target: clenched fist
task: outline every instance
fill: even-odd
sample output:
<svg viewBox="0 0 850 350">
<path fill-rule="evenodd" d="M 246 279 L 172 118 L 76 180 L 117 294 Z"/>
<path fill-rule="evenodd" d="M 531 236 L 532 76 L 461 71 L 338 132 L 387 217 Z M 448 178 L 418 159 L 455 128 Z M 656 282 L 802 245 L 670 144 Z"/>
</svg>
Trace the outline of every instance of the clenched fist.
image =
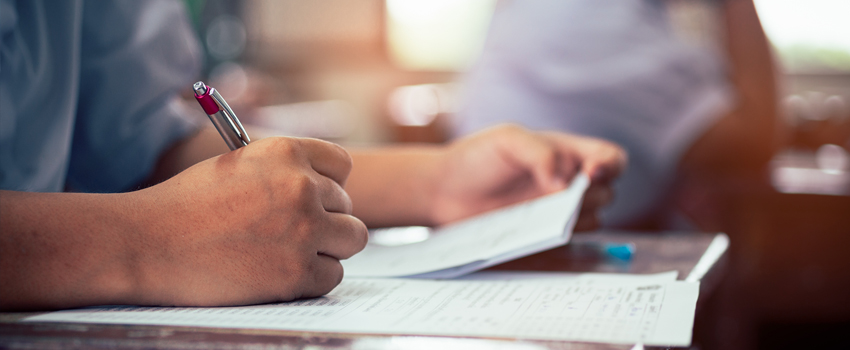
<svg viewBox="0 0 850 350">
<path fill-rule="evenodd" d="M 351 201 L 342 188 L 351 169 L 351 159 L 344 149 L 334 144 L 314 139 L 272 138 L 258 141 L 238 150 L 201 162 L 163 183 L 133 194 L 140 211 L 156 214 L 139 216 L 137 232 L 127 232 L 136 250 L 131 268 L 135 270 L 140 304 L 225 305 L 260 303 L 323 295 L 335 287 L 342 279 L 343 271 L 339 261 L 359 252 L 367 243 L 367 229 L 362 222 L 351 215 Z"/>
</svg>

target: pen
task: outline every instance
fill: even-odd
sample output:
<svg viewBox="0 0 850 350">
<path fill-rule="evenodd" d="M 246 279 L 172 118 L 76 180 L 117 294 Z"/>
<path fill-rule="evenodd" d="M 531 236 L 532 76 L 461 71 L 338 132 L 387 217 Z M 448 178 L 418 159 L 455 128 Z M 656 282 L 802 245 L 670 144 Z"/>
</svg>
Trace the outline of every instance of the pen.
<svg viewBox="0 0 850 350">
<path fill-rule="evenodd" d="M 247 145 L 250 140 L 244 128 L 235 114 L 217 90 L 210 86 L 205 85 L 201 80 L 193 84 L 194 96 L 231 150 L 234 150 Z"/>
</svg>

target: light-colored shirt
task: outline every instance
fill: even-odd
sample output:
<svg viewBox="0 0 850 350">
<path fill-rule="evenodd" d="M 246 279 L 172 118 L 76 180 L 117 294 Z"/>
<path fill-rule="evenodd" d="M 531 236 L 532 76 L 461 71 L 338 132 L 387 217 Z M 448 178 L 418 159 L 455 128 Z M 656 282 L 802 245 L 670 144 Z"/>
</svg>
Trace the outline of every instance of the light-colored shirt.
<svg viewBox="0 0 850 350">
<path fill-rule="evenodd" d="M 181 111 L 173 101 L 178 91 L 188 89 L 199 71 L 200 51 L 193 33 L 186 21 L 182 1 L 136 0 L 82 1 L 0 0 L 0 33 L 2 40 L 0 57 L 0 189 L 51 192 L 67 190 L 94 192 L 117 192 L 131 189 L 148 176 L 162 151 L 195 129 L 193 124 L 180 116 Z"/>
<path fill-rule="evenodd" d="M 497 7 L 481 58 L 466 77 L 462 101 L 455 124 L 457 133 L 463 135 L 501 122 L 513 122 L 538 130 L 560 130 L 607 139 L 622 145 L 629 153 L 628 169 L 615 186 L 616 198 L 602 213 L 603 226 L 625 226 L 643 219 L 656 210 L 671 186 L 677 165 L 684 152 L 731 104 L 731 95 L 719 55 L 709 47 L 686 42 L 673 32 L 664 2 L 649 0 L 536 0 L 532 1 L 505 1 Z"/>
</svg>

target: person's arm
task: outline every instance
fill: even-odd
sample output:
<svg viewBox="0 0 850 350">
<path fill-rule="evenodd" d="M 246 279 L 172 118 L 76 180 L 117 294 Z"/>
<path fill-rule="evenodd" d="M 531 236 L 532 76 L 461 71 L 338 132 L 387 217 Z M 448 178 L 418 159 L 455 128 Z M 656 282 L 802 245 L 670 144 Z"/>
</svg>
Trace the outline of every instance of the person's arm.
<svg viewBox="0 0 850 350">
<path fill-rule="evenodd" d="M 104 304 L 169 305 L 200 306 L 252 304 L 315 296 L 327 293 L 341 281 L 343 272 L 339 260 L 349 257 L 363 248 L 367 238 L 366 226 L 351 215 L 351 201 L 342 189 L 351 167 L 351 159 L 341 147 L 314 139 L 270 138 L 199 163 L 161 183 L 135 192 L 112 194 L 0 192 L 0 309 L 9 310 L 65 308 Z"/>
<path fill-rule="evenodd" d="M 446 145 L 397 147 L 371 150 L 351 150 L 354 166 L 346 188 L 353 201 L 355 215 L 371 227 L 410 225 L 437 226 L 503 206 L 566 188 L 573 177 L 580 171 L 587 173 L 593 181 L 586 194 L 577 229 L 588 229 L 596 226 L 596 211 L 612 198 L 611 183 L 625 167 L 625 152 L 620 148 L 606 141 L 554 132 L 536 133 L 514 126 L 501 126 L 486 130 Z"/>
<path fill-rule="evenodd" d="M 0 273 L 3 277 L 0 286 L 0 309 L 49 309 L 99 304 L 122 304 L 134 290 L 131 268 L 126 261 L 134 253 L 128 252 L 132 231 L 133 207 L 129 208 L 125 195 L 68 193 L 39 193 L 0 191 Z"/>
<path fill-rule="evenodd" d="M 695 142 L 682 159 L 682 169 L 691 174 L 708 173 L 723 173 L 758 170 L 762 169 L 779 148 L 785 133 L 781 120 L 777 117 L 778 109 L 776 78 L 776 72 L 768 41 L 761 26 L 752 0 L 726 0 L 723 11 L 724 33 L 729 74 L 737 96 L 735 107 Z"/>
</svg>

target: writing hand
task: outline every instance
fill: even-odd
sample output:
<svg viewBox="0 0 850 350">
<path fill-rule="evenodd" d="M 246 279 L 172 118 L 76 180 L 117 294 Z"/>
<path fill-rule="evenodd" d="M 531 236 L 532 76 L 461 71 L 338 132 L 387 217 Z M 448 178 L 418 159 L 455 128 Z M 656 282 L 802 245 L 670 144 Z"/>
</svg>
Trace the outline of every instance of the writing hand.
<svg viewBox="0 0 850 350">
<path fill-rule="evenodd" d="M 363 222 L 351 216 L 352 204 L 343 188 L 352 166 L 348 153 L 339 146 L 316 139 L 270 138 L 256 141 L 245 147 L 197 164 L 163 183 L 135 193 L 143 215 L 138 218 L 139 231 L 127 234 L 135 247 L 134 264 L 139 303 L 158 305 L 237 305 L 289 300 L 324 295 L 342 280 L 343 271 L 339 261 L 363 249 L 367 240 L 367 231 Z"/>
</svg>

